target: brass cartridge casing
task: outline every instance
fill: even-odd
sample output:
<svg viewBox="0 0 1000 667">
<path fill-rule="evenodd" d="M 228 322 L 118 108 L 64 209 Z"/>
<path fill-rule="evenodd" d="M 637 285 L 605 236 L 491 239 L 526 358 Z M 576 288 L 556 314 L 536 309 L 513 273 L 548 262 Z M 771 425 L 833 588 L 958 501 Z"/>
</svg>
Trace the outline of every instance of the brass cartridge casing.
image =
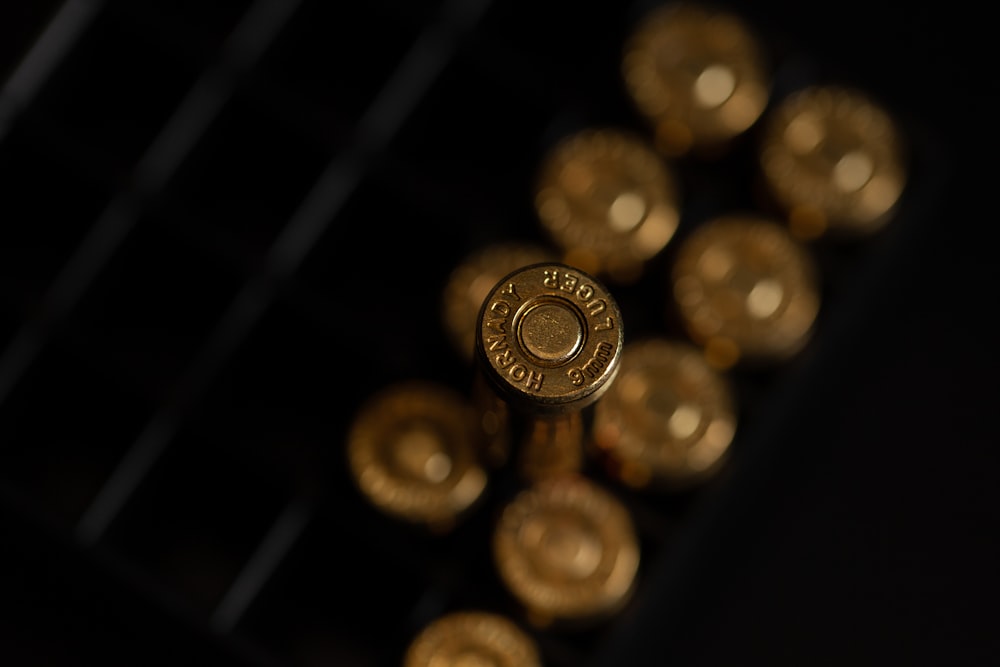
<svg viewBox="0 0 1000 667">
<path fill-rule="evenodd" d="M 619 376 L 603 399 L 595 405 L 593 432 L 595 451 L 613 476 L 635 488 L 674 491 L 686 490 L 708 479 L 716 473 L 726 460 L 736 427 L 735 401 L 728 378 L 707 363 L 701 350 L 689 342 L 662 338 L 648 338 L 626 344 Z"/>
<path fill-rule="evenodd" d="M 894 117 L 865 93 L 841 86 L 821 85 L 803 89 L 786 97 L 769 112 L 764 123 L 759 152 L 760 169 L 770 193 L 785 213 L 792 232 L 798 237 L 808 239 L 827 234 L 854 237 L 870 234 L 884 226 L 895 212 L 908 179 L 904 143 Z"/>
<path fill-rule="evenodd" d="M 500 280 L 482 305 L 477 331 L 478 389 L 483 423 L 506 419 L 507 431 L 499 431 L 518 449 L 517 464 L 524 479 L 536 480 L 547 475 L 578 471 L 582 468 L 584 427 L 582 411 L 593 405 L 607 390 L 617 373 L 623 340 L 621 314 L 615 300 L 600 282 L 578 269 L 561 263 L 549 262 L 522 267 Z M 498 450 L 499 437 L 488 437 L 489 449 Z"/>
<path fill-rule="evenodd" d="M 564 261 L 617 284 L 635 283 L 642 275 L 647 262 L 664 248 L 673 236 L 679 221 L 679 188 L 672 167 L 646 142 L 628 131 L 612 128 L 593 128 L 565 137 L 546 154 L 539 169 L 535 189 L 535 206 L 538 218 L 550 238 L 562 249 Z"/>
<path fill-rule="evenodd" d="M 348 434 L 347 449 L 349 468 L 359 489 L 374 506 L 391 516 L 441 532 L 449 529 L 473 507 L 482 495 L 487 482 L 487 473 L 481 464 L 476 446 L 475 413 L 471 402 L 447 387 L 430 382 L 413 380 L 387 386 L 367 401 L 358 412 Z"/>
<path fill-rule="evenodd" d="M 657 149 L 670 157 L 696 153 L 712 157 L 726 150 L 729 143 L 756 123 L 767 106 L 771 86 L 769 65 L 756 33 L 738 15 L 700 3 L 675 2 L 651 11 L 639 22 L 625 44 L 622 62 L 622 71 L 626 88 L 637 108 L 652 124 Z"/>
<path fill-rule="evenodd" d="M 538 649 L 532 637 L 509 619 L 496 613 L 476 610 L 452 612 L 437 619 L 426 626 L 411 642 L 404 657 L 403 667 L 487 666 L 494 667 L 541 667 L 542 663 Z"/>
<path fill-rule="evenodd" d="M 606 619 L 623 608 L 634 590 L 639 566 L 639 546 L 636 532 L 626 507 L 613 495 L 588 479 L 577 475 L 560 475 L 546 478 L 521 491 L 504 509 L 495 529 L 493 542 L 494 556 L 500 577 L 510 592 L 524 608 L 530 621 L 541 627 L 554 623 L 569 626 L 586 625 Z"/>
<path fill-rule="evenodd" d="M 672 269 L 673 296 L 686 329 L 693 340 L 705 349 L 706 357 L 716 368 L 727 368 L 738 363 L 767 365 L 786 360 L 795 355 L 811 338 L 820 303 L 817 269 L 809 252 L 779 222 L 754 215 L 726 215 L 707 221 L 692 231 L 678 248 Z"/>
</svg>

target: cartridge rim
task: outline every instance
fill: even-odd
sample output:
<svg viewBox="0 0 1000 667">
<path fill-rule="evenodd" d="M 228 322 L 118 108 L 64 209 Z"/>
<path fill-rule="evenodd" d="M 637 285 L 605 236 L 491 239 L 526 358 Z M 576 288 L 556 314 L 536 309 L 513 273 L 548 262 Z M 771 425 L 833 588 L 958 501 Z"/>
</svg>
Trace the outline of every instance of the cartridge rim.
<svg viewBox="0 0 1000 667">
<path fill-rule="evenodd" d="M 725 461 L 736 429 L 735 401 L 728 379 L 707 363 L 701 350 L 687 342 L 662 338 L 650 338 L 625 345 L 621 370 L 614 385 L 594 409 L 593 436 L 598 451 L 615 477 L 632 487 L 657 489 L 684 490 L 711 477 Z"/>
<path fill-rule="evenodd" d="M 609 492 L 580 475 L 567 474 L 542 479 L 520 493 L 505 507 L 495 528 L 493 545 L 495 561 L 501 578 L 511 593 L 523 604 L 533 622 L 542 624 L 554 621 L 583 622 L 601 620 L 621 609 L 633 592 L 639 564 L 639 546 L 633 523 L 625 506 Z"/>
<path fill-rule="evenodd" d="M 856 235 L 871 233 L 883 226 L 891 217 L 901 198 L 907 179 L 903 142 L 896 121 L 887 110 L 861 91 L 840 85 L 816 85 L 799 90 L 783 99 L 768 114 L 760 141 L 759 164 L 770 192 L 787 214 L 793 233 L 803 238 L 813 238 L 828 232 Z"/>
<path fill-rule="evenodd" d="M 553 147 L 544 158 L 537 176 L 534 199 L 537 216 L 548 235 L 563 251 L 572 264 L 617 283 L 631 283 L 639 278 L 647 261 L 659 253 L 673 237 L 679 222 L 679 189 L 673 171 L 651 146 L 630 132 L 614 128 L 591 128 L 566 137 Z"/>
<path fill-rule="evenodd" d="M 476 610 L 450 612 L 426 625 L 410 643 L 405 654 L 404 667 L 434 667 L 438 665 L 488 665 L 496 667 L 541 667 L 540 654 L 532 637 L 511 620 L 499 614 Z"/>
<path fill-rule="evenodd" d="M 449 528 L 478 501 L 486 486 L 487 475 L 479 461 L 475 445 L 474 414 L 470 403 L 451 389 L 433 382 L 414 380 L 392 384 L 375 393 L 357 412 L 347 437 L 347 452 L 353 479 L 361 491 L 376 507 L 392 516 L 441 530 Z"/>
<path fill-rule="evenodd" d="M 476 346 L 478 357 L 486 375 L 502 397 L 526 412 L 555 414 L 584 408 L 599 399 L 616 375 L 623 341 L 622 317 L 616 301 L 601 282 L 579 269 L 558 262 L 546 262 L 517 269 L 500 280 L 482 305 L 478 321 Z"/>
<path fill-rule="evenodd" d="M 714 366 L 723 368 L 742 363 L 768 364 L 786 360 L 799 352 L 811 337 L 819 310 L 818 272 L 808 251 L 778 222 L 762 216 L 733 214 L 720 216 L 705 222 L 691 232 L 678 249 L 671 272 L 674 299 L 686 329 L 693 341 L 705 349 L 708 359 Z"/>
<path fill-rule="evenodd" d="M 654 125 L 658 148 L 670 155 L 683 155 L 693 149 L 722 146 L 751 127 L 760 117 L 767 105 L 771 87 L 769 66 L 756 33 L 739 16 L 720 8 L 685 2 L 673 2 L 650 12 L 639 22 L 625 44 L 622 61 L 622 71 L 626 87 L 636 106 Z"/>
</svg>

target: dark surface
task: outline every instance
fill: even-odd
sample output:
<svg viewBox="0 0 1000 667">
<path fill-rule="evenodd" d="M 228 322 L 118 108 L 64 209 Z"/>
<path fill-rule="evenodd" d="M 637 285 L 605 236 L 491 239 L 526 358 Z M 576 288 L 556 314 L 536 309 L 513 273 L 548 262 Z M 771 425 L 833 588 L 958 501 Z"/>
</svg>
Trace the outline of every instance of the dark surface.
<svg viewBox="0 0 1000 667">
<path fill-rule="evenodd" d="M 393 380 L 418 376 L 465 387 L 469 371 L 445 344 L 437 317 L 438 294 L 461 255 L 494 240 L 542 238 L 529 209 L 532 171 L 546 145 L 573 128 L 605 123 L 642 128 L 619 88 L 616 57 L 623 37 L 644 6 L 495 2 L 480 16 L 430 3 L 373 3 L 340 9 L 304 2 L 256 63 L 241 71 L 233 58 L 208 85 L 234 92 L 164 186 L 136 166 L 161 126 L 223 44 L 248 3 L 110 3 L 0 140 L 0 342 L 7 359 L 29 360 L 0 405 L 0 661 L 9 665 L 396 664 L 411 634 L 442 609 L 480 604 L 512 611 L 488 569 L 485 514 L 443 540 L 426 539 L 374 514 L 347 484 L 340 451 L 344 430 L 363 397 Z M 831 6 L 773 2 L 732 4 L 766 36 L 782 90 L 807 81 L 836 80 L 873 92 L 898 115 L 913 149 L 913 179 L 899 215 L 883 234 L 853 247 L 820 247 L 826 297 L 818 337 L 796 362 L 771 375 L 738 377 L 744 416 L 732 464 L 716 483 L 687 499 L 623 495 L 635 511 L 645 546 L 640 594 L 622 617 L 587 635 L 538 634 L 551 665 L 886 664 L 987 664 L 996 660 L 997 478 L 998 342 L 991 322 L 998 276 L 992 217 L 989 66 L 982 19 L 958 5 L 901 11 L 854 1 Z M 685 163 L 686 229 L 713 211 L 752 203 L 739 151 L 723 164 Z M 86 233 L 116 196 L 139 213 L 92 278 L 52 291 Z M 220 622 L 228 592 L 274 527 L 300 526 L 232 627 Z M 6 77 L 55 10 L 52 2 L 0 9 L 0 74 Z M 95 533 L 86 513 L 127 452 L 156 453 L 106 528 Z M 668 253 L 641 286 L 619 291 L 635 332 L 673 332 L 655 307 Z M 345 203 L 300 235 L 281 235 L 329 164 L 339 165 L 318 206 L 345 192 Z M 366 114 L 401 61 L 426 63 L 401 79 L 424 93 L 389 108 L 402 122 Z M 10 352 L 19 339 L 37 344 L 31 355 Z"/>
</svg>

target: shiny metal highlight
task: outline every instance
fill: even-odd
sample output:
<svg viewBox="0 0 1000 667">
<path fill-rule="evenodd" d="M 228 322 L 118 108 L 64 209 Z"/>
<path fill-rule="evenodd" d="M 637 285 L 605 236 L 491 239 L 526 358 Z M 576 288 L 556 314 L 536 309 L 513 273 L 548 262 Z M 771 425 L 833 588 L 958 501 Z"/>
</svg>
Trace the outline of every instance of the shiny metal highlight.
<svg viewBox="0 0 1000 667">
<path fill-rule="evenodd" d="M 653 149 L 649 143 L 627 131 L 613 128 L 591 128 L 564 138 L 546 154 L 540 167 L 535 188 L 535 208 L 544 230 L 562 250 L 566 262 L 619 284 L 633 283 L 641 277 L 646 262 L 660 252 L 673 236 L 679 221 L 679 190 L 672 168 Z"/>
<path fill-rule="evenodd" d="M 622 62 L 622 71 L 626 87 L 637 108 L 652 123 L 658 149 L 670 156 L 698 153 L 714 155 L 725 150 L 729 143 L 756 123 L 768 103 L 771 85 L 769 66 L 756 34 L 741 17 L 711 5 L 689 2 L 674 2 L 651 11 L 637 25 L 625 44 Z"/>
<path fill-rule="evenodd" d="M 791 230 L 800 238 L 810 239 L 829 233 L 854 236 L 866 235 L 878 230 L 890 220 L 896 209 L 907 182 L 904 142 L 894 116 L 867 95 L 855 89 L 832 85 L 819 85 L 798 91 L 782 100 L 767 116 L 760 145 L 759 160 L 765 183 L 778 205 L 786 212 Z"/>
<path fill-rule="evenodd" d="M 735 399 L 728 378 L 707 363 L 701 350 L 688 342 L 663 338 L 650 338 L 626 344 L 619 377 L 594 409 L 593 436 L 597 454 L 610 474 L 633 488 L 674 491 L 686 490 L 713 477 L 726 460 L 736 429 Z"/>
<path fill-rule="evenodd" d="M 509 619 L 497 613 L 477 610 L 450 612 L 431 622 L 412 640 L 405 653 L 403 667 L 540 667 L 542 663 L 538 649 L 532 637 Z"/>
<path fill-rule="evenodd" d="M 493 550 L 499 575 L 510 592 L 523 606 L 531 622 L 539 626 L 551 624 L 584 625 L 605 619 L 622 609 L 634 592 L 639 564 L 639 543 L 629 512 L 617 498 L 588 479 L 573 474 L 545 478 L 519 493 L 505 508 L 495 528 Z"/>
<path fill-rule="evenodd" d="M 347 452 L 350 469 L 356 484 L 367 499 L 380 510 L 397 518 L 423 525 L 438 533 L 450 530 L 479 500 L 486 486 L 487 474 L 479 460 L 475 414 L 470 403 L 449 388 L 430 382 L 413 380 L 388 386 L 369 399 L 356 414 L 347 438 Z"/>
<path fill-rule="evenodd" d="M 796 354 L 811 337 L 820 304 L 818 272 L 808 251 L 793 238 L 785 227 L 773 220 L 755 215 L 727 215 L 702 223 L 685 238 L 675 257 L 671 275 L 673 296 L 684 325 L 693 341 L 704 347 L 707 360 L 718 368 L 727 368 L 738 363 L 770 364 L 786 360 Z"/>
</svg>

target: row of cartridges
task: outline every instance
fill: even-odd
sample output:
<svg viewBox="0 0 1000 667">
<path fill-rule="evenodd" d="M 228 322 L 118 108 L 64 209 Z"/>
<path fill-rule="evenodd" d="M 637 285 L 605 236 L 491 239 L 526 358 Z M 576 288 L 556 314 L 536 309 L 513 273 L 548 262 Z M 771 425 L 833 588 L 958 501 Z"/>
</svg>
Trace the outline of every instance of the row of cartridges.
<svg viewBox="0 0 1000 667">
<path fill-rule="evenodd" d="M 368 399 L 356 416 L 346 441 L 347 460 L 358 490 L 376 508 L 397 520 L 442 535 L 467 519 L 493 521 L 492 552 L 499 579 L 523 614 L 516 618 L 492 609 L 450 610 L 414 636 L 403 660 L 406 667 L 424 667 L 476 656 L 498 666 L 543 664 L 535 637 L 550 628 L 584 629 L 606 622 L 627 605 L 640 579 L 640 537 L 617 488 L 650 494 L 682 494 L 705 483 L 723 469 L 738 429 L 739 408 L 729 375 L 744 368 L 768 368 L 785 363 L 806 347 L 816 327 L 822 296 L 813 243 L 861 243 L 893 219 L 907 181 L 906 147 L 894 117 L 862 90 L 820 81 L 775 98 L 764 44 L 741 17 L 709 5 L 675 2 L 643 16 L 622 48 L 622 83 L 649 132 L 594 126 L 564 137 L 541 159 L 532 196 L 547 245 L 513 240 L 478 249 L 456 265 L 442 295 L 441 328 L 470 370 L 468 387 L 451 387 L 423 378 L 388 386 Z M 685 193 L 677 174 L 683 159 L 722 164 L 736 141 L 753 141 L 756 162 L 746 181 L 761 184 L 759 209 L 714 215 L 679 236 Z M 630 311 L 615 298 L 614 290 L 658 279 L 665 298 L 644 308 L 670 308 L 682 329 L 629 337 Z M 477 514 L 490 481 L 504 476 L 516 480 L 499 509 Z M 671 247 L 668 276 L 650 275 L 649 266 Z"/>
</svg>

